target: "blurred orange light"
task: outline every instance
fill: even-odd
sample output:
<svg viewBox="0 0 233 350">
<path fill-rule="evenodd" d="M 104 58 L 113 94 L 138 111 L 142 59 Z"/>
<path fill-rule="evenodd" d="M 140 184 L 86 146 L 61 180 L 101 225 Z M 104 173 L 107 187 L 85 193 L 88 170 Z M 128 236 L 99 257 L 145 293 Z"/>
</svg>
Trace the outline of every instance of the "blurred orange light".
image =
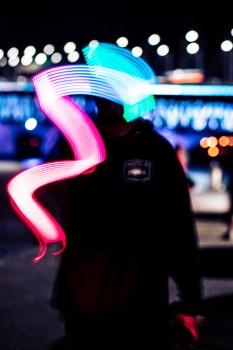
<svg viewBox="0 0 233 350">
<path fill-rule="evenodd" d="M 217 147 L 210 147 L 207 152 L 209 153 L 207 154 L 211 157 L 216 157 L 219 153 L 219 148 Z"/>
<path fill-rule="evenodd" d="M 200 141 L 200 143 L 199 143 L 202 148 L 207 148 L 208 146 L 207 142 L 208 138 L 209 137 L 203 137 Z"/>
<path fill-rule="evenodd" d="M 205 78 L 203 73 L 202 71 L 186 69 L 178 69 L 169 74 L 168 79 L 169 82 L 173 84 L 194 84 L 201 83 L 203 82 Z"/>
<path fill-rule="evenodd" d="M 224 135 L 220 137 L 219 140 L 219 145 L 223 147 L 225 147 L 229 145 L 230 141 L 228 136 L 224 136 Z"/>
</svg>

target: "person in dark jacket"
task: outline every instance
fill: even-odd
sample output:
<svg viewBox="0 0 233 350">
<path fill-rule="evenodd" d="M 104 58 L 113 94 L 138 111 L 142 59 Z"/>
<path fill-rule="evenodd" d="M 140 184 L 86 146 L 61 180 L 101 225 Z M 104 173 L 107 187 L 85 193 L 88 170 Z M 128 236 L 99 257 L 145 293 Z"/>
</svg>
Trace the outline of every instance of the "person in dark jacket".
<svg viewBox="0 0 233 350">
<path fill-rule="evenodd" d="M 178 349 L 179 337 L 173 336 L 174 324 L 184 326 L 188 334 L 183 349 L 193 349 L 192 345 L 198 343 L 198 323 L 200 319 L 202 291 L 198 257 L 198 241 L 185 173 L 178 159 L 174 148 L 165 137 L 155 130 L 152 123 L 140 117 L 128 123 L 123 117 L 124 109 L 122 105 L 97 97 L 98 115 L 96 122 L 106 148 L 106 160 L 99 164 L 94 171 L 61 182 L 61 187 L 65 191 L 63 196 L 62 223 L 67 236 L 67 246 L 62 255 L 52 295 L 51 305 L 62 312 L 65 324 L 67 349 L 109 349 L 131 349 L 138 350 L 161 349 Z M 169 301 L 169 278 L 173 279 L 177 286 L 179 300 L 172 306 Z M 63 140 L 59 146 L 63 147 L 60 159 L 72 158 L 68 144 Z"/>
</svg>

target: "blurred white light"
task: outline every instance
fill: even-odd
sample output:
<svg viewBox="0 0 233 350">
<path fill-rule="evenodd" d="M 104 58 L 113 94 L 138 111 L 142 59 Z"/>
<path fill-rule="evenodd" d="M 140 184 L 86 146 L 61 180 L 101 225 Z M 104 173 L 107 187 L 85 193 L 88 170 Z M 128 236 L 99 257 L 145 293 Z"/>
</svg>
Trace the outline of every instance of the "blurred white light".
<svg viewBox="0 0 233 350">
<path fill-rule="evenodd" d="M 0 59 L 2 59 L 4 55 L 4 52 L 1 48 L 0 50 Z"/>
<path fill-rule="evenodd" d="M 36 55 L 35 59 L 35 63 L 38 65 L 42 65 L 46 62 L 47 58 L 47 57 L 44 53 L 40 53 Z"/>
<path fill-rule="evenodd" d="M 33 60 L 33 59 L 32 57 L 28 55 L 24 55 L 24 57 L 23 55 L 21 59 L 21 63 L 23 66 L 27 66 L 31 64 Z"/>
<path fill-rule="evenodd" d="M 31 56 L 33 56 L 36 52 L 36 48 L 34 46 L 30 45 L 31 46 L 27 46 L 24 51 L 24 55 Z"/>
<path fill-rule="evenodd" d="M 52 54 L 51 58 L 51 62 L 54 64 L 60 63 L 62 59 L 62 57 L 61 53 L 57 52 L 53 53 L 55 54 Z"/>
<path fill-rule="evenodd" d="M 93 49 L 99 45 L 99 41 L 97 40 L 94 40 L 90 41 L 88 45 L 93 48 Z"/>
<path fill-rule="evenodd" d="M 197 32 L 194 30 L 190 30 L 190 31 L 186 33 L 185 38 L 188 42 L 193 42 L 197 40 L 199 36 Z"/>
<path fill-rule="evenodd" d="M 37 124 L 37 120 L 34 118 L 29 118 L 25 123 L 25 128 L 28 130 L 32 130 L 36 128 Z"/>
<path fill-rule="evenodd" d="M 65 44 L 64 48 L 64 52 L 68 54 L 72 52 L 76 49 L 76 44 L 73 42 L 69 42 Z"/>
<path fill-rule="evenodd" d="M 143 53 L 143 51 L 141 47 L 137 46 L 132 49 L 132 53 L 134 57 L 140 57 Z"/>
<path fill-rule="evenodd" d="M 160 36 L 157 34 L 153 34 L 149 36 L 148 41 L 149 45 L 153 46 L 157 45 L 160 41 Z"/>
<path fill-rule="evenodd" d="M 225 52 L 231 51 L 233 47 L 233 43 L 229 40 L 226 40 L 222 42 L 220 48 L 221 46 L 221 50 Z"/>
<path fill-rule="evenodd" d="M 12 67 L 16 67 L 19 63 L 20 60 L 18 56 L 17 57 L 9 58 L 8 63 L 8 65 Z"/>
<path fill-rule="evenodd" d="M 116 40 L 116 44 L 120 47 L 126 47 L 128 44 L 128 39 L 125 37 L 121 37 Z"/>
<path fill-rule="evenodd" d="M 67 57 L 67 60 L 72 63 L 77 62 L 80 56 L 80 55 L 77 51 L 73 51 L 75 52 L 71 52 Z"/>
<path fill-rule="evenodd" d="M 193 42 L 189 44 L 188 44 L 186 48 L 186 51 L 190 54 L 196 54 L 199 50 L 199 44 L 194 42 Z"/>
<path fill-rule="evenodd" d="M 192 125 L 193 129 L 197 131 L 201 131 L 205 129 L 207 125 L 207 120 L 199 118 L 200 119 L 195 119 L 192 121 Z"/>
<path fill-rule="evenodd" d="M 54 45 L 50 44 L 48 44 L 44 47 L 43 52 L 47 55 L 52 55 L 54 53 L 55 49 Z"/>
<path fill-rule="evenodd" d="M 19 52 L 18 48 L 14 47 L 10 48 L 7 52 L 7 57 L 9 58 L 13 58 L 18 56 Z"/>
<path fill-rule="evenodd" d="M 163 44 L 164 45 L 160 45 L 157 49 L 157 54 L 160 56 L 166 56 L 169 52 L 169 47 L 167 45 Z"/>
</svg>

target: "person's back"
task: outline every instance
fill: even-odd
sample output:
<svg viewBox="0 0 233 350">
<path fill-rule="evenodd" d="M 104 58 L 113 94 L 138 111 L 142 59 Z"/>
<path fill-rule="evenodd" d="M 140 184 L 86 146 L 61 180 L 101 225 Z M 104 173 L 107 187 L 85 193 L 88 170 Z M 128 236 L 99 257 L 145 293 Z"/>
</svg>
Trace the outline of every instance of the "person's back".
<svg viewBox="0 0 233 350">
<path fill-rule="evenodd" d="M 181 300 L 181 307 L 178 311 L 185 314 L 196 315 L 200 312 L 200 281 L 198 272 L 196 234 L 185 175 L 172 146 L 166 139 L 154 130 L 151 123 L 140 118 L 124 127 L 119 127 L 119 133 L 109 124 L 100 123 L 99 127 L 107 152 L 106 160 L 97 166 L 94 171 L 63 182 L 67 190 L 67 208 L 68 216 L 65 221 L 65 229 L 67 236 L 67 248 L 63 253 L 52 300 L 52 305 L 62 311 L 65 316 L 68 341 L 72 344 L 68 349 L 105 349 L 154 349 L 159 345 L 160 349 L 167 349 L 168 331 L 167 327 L 170 309 L 169 300 L 168 279 L 170 275 L 177 282 Z M 85 342 L 90 347 L 84 347 Z"/>
</svg>

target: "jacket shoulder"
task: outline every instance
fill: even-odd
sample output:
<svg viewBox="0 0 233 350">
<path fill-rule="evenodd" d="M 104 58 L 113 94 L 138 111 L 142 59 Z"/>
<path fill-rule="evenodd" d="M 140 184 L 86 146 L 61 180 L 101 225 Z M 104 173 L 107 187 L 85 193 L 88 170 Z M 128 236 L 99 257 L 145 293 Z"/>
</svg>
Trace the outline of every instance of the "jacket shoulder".
<svg viewBox="0 0 233 350">
<path fill-rule="evenodd" d="M 141 118 L 140 117 L 137 121 L 136 126 L 136 132 L 141 133 L 146 137 L 151 138 L 151 142 L 155 142 L 156 143 L 162 147 L 162 149 L 167 149 L 167 151 L 172 151 L 174 154 L 175 150 L 173 146 L 167 138 L 155 128 L 153 122 L 149 120 Z"/>
</svg>

